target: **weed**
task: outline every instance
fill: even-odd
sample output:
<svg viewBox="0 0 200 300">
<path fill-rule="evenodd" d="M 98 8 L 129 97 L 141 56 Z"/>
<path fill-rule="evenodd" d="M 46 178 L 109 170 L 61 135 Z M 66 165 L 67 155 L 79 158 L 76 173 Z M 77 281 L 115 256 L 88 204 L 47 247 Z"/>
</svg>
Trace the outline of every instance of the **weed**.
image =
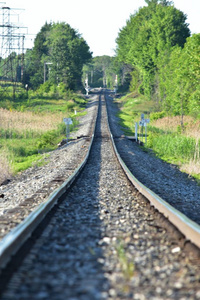
<svg viewBox="0 0 200 300">
<path fill-rule="evenodd" d="M 130 280 L 133 277 L 135 268 L 134 265 L 134 264 L 128 257 L 125 250 L 125 247 L 121 241 L 117 246 L 116 249 L 117 254 L 119 262 L 119 263 L 121 267 L 122 272 L 126 280 Z"/>
<path fill-rule="evenodd" d="M 165 117 L 166 113 L 162 111 L 163 112 L 157 112 L 151 113 L 151 120 L 157 120 L 162 118 Z"/>
<path fill-rule="evenodd" d="M 55 130 L 53 131 L 54 130 L 46 132 L 45 133 L 41 135 L 40 139 L 38 141 L 37 145 L 38 149 L 44 149 L 52 147 L 50 146 L 55 146 L 56 143 L 57 133 Z"/>
<path fill-rule="evenodd" d="M 23 171 L 33 166 L 41 166 L 46 164 L 48 162 L 45 162 L 45 157 L 43 158 L 41 158 L 41 154 L 34 154 L 36 155 L 28 156 L 23 158 L 17 159 L 16 160 L 15 164 L 13 166 L 13 173 L 15 174 L 19 172 Z"/>
<path fill-rule="evenodd" d="M 188 160 L 192 158 L 194 156 L 195 150 L 195 139 L 181 135 L 168 134 L 166 135 L 152 135 L 154 136 L 149 135 L 150 137 L 150 145 L 148 140 L 147 146 L 151 146 L 151 147 L 159 156 L 164 157 L 169 156 L 173 157 L 177 159 L 180 158 Z"/>
</svg>

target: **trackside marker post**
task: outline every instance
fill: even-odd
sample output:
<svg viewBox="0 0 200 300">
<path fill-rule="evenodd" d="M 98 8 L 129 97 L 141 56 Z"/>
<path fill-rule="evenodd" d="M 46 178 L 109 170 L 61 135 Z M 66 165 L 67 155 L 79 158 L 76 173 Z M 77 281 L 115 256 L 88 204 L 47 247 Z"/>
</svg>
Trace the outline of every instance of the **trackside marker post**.
<svg viewBox="0 0 200 300">
<path fill-rule="evenodd" d="M 136 121 L 135 126 L 135 137 L 137 143 L 138 137 L 138 123 Z"/>
<path fill-rule="evenodd" d="M 146 119 L 144 118 L 144 114 L 141 114 L 141 120 L 139 122 L 139 126 L 143 127 L 142 128 L 142 143 L 143 141 L 143 128 L 145 125 L 145 143 L 147 143 L 147 124 L 150 123 L 150 119 Z"/>
<path fill-rule="evenodd" d="M 70 135 L 70 125 L 73 124 L 72 119 L 70 118 L 64 118 L 63 120 L 66 125 L 66 133 L 67 143 Z"/>
</svg>

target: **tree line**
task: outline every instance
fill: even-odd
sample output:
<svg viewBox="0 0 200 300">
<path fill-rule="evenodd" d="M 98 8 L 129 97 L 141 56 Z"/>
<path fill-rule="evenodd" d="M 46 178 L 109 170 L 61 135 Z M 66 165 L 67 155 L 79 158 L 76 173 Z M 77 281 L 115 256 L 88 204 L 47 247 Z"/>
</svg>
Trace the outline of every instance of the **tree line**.
<svg viewBox="0 0 200 300">
<path fill-rule="evenodd" d="M 60 23 L 47 23 L 42 27 L 40 31 L 36 36 L 33 48 L 26 51 L 25 55 L 22 54 L 18 55 L 14 52 L 9 55 L 9 57 L 0 59 L 1 62 L 0 75 L 3 80 L 19 81 L 23 81 L 24 85 L 28 85 L 31 89 L 36 89 L 47 80 L 51 83 L 55 84 L 64 83 L 67 89 L 75 90 L 75 89 L 80 88 L 81 84 L 82 69 L 84 64 L 92 58 L 92 54 L 89 49 L 89 47 L 83 37 L 67 23 L 62 22 Z"/>
<path fill-rule="evenodd" d="M 34 42 L 34 46 L 32 50 L 27 51 L 25 58 L 25 63 L 24 82 L 28 83 L 31 87 L 36 88 L 46 80 L 48 80 L 53 83 L 58 84 L 61 82 L 65 83 L 67 89 L 71 89 L 73 90 L 81 86 L 81 82 L 82 68 L 85 63 L 93 57 L 86 42 L 81 35 L 68 24 L 63 22 L 61 23 L 46 23 L 37 35 Z"/>
<path fill-rule="evenodd" d="M 84 64 L 83 70 L 82 81 L 84 86 L 86 78 L 88 78 L 89 86 L 92 87 L 104 87 L 112 89 L 117 87 L 119 92 L 127 92 L 129 89 L 131 77 L 131 73 L 132 67 L 128 65 L 122 61 L 118 60 L 117 56 L 112 57 L 107 55 L 102 55 L 104 56 L 99 56 L 93 57 L 91 61 L 85 65 Z M 117 83 L 116 81 L 117 78 Z"/>
<path fill-rule="evenodd" d="M 147 6 L 141 8 L 130 17 L 126 24 L 120 31 L 116 40 L 117 46 L 116 52 L 118 61 L 128 66 L 131 70 L 129 73 L 131 78 L 130 85 L 130 90 L 133 91 L 137 90 L 148 99 L 154 100 L 158 108 L 169 114 L 178 115 L 188 114 L 195 115 L 199 115 L 200 95 L 200 34 L 194 34 L 191 36 L 188 24 L 186 22 L 187 18 L 185 14 L 174 7 L 173 3 L 165 0 L 146 0 Z"/>
<path fill-rule="evenodd" d="M 199 116 L 200 94 L 200 34 L 191 35 L 185 14 L 174 7 L 172 1 L 162 0 L 145 0 L 148 5 L 141 8 L 128 19 L 125 26 L 120 30 L 116 39 L 116 57 L 104 56 L 93 57 L 88 45 L 81 35 L 68 24 L 63 22 L 59 23 L 46 23 L 37 35 L 32 49 L 26 51 L 25 56 L 18 56 L 14 53 L 9 57 L 1 61 L 0 77 L 3 73 L 2 70 L 9 64 L 5 63 L 15 58 L 15 65 L 11 69 L 17 69 L 17 77 L 20 81 L 20 64 L 24 57 L 23 83 L 36 90 L 45 81 L 58 85 L 62 82 L 67 89 L 75 90 L 83 86 L 87 76 L 90 86 L 104 86 L 112 89 L 116 83 L 116 74 L 118 79 L 118 91 L 137 91 L 148 99 L 154 100 L 156 108 L 169 114 L 178 115 L 189 114 Z"/>
</svg>

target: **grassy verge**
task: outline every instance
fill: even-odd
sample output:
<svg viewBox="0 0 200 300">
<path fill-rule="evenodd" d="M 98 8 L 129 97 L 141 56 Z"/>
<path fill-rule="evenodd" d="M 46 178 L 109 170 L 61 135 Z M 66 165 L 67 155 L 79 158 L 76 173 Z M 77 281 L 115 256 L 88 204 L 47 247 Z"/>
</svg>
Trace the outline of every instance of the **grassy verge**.
<svg viewBox="0 0 200 300">
<path fill-rule="evenodd" d="M 183 126 L 179 125 L 181 120 L 180 116 L 173 117 L 167 116 L 162 112 L 155 112 L 155 107 L 152 102 L 148 102 L 142 97 L 135 94 L 130 94 L 120 99 L 116 100 L 120 108 L 119 117 L 122 126 L 126 135 L 134 135 L 135 129 L 135 122 L 139 121 L 141 117 L 141 113 L 145 113 L 145 118 L 150 118 L 150 124 L 147 128 L 147 142 L 144 146 L 145 149 L 152 149 L 155 155 L 167 162 L 175 164 L 179 166 L 180 170 L 199 180 L 200 180 L 200 121 L 189 116 L 185 116 Z"/>
<path fill-rule="evenodd" d="M 12 173 L 15 174 L 35 164 L 39 165 L 44 163 L 43 156 L 40 154 L 56 149 L 59 142 L 66 137 L 66 126 L 63 121 L 63 118 L 71 118 L 73 123 L 70 127 L 70 132 L 76 130 L 78 123 L 78 117 L 84 114 L 83 109 L 85 108 L 86 100 L 80 96 L 68 91 L 59 94 L 57 90 L 45 92 L 41 89 L 36 92 L 29 91 L 29 96 L 22 88 L 21 96 L 16 97 L 13 102 L 11 95 L 9 99 L 9 87 L 7 90 L 7 94 L 0 98 L 0 156 L 1 182 Z"/>
<path fill-rule="evenodd" d="M 125 134 L 128 135 L 134 135 L 135 127 L 135 122 L 139 121 L 141 113 L 145 113 L 148 116 L 154 109 L 154 103 L 149 101 L 147 102 L 144 97 L 144 96 L 139 95 L 136 93 L 131 93 L 119 99 L 115 100 L 119 106 L 120 110 L 118 115 L 120 119 L 120 124 L 124 129 Z"/>
</svg>

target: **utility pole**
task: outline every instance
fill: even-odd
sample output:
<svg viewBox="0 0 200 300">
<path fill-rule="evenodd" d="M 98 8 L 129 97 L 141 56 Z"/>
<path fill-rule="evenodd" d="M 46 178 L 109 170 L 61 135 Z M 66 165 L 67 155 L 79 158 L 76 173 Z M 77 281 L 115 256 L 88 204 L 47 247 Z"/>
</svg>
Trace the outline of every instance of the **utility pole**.
<svg viewBox="0 0 200 300">
<path fill-rule="evenodd" d="M 46 77 L 47 74 L 46 75 L 47 72 L 47 65 L 51 65 L 54 63 L 48 62 L 44 62 L 44 83 L 45 83 L 47 79 L 47 75 Z"/>
<path fill-rule="evenodd" d="M 86 95 L 88 96 L 89 91 L 88 78 L 88 74 L 86 74 L 85 85 Z"/>
<path fill-rule="evenodd" d="M 91 85 L 93 82 L 93 73 L 94 73 L 92 69 L 91 71 Z"/>
<path fill-rule="evenodd" d="M 115 77 L 114 90 L 115 95 L 117 93 L 118 83 L 118 75 L 116 75 Z"/>
</svg>

